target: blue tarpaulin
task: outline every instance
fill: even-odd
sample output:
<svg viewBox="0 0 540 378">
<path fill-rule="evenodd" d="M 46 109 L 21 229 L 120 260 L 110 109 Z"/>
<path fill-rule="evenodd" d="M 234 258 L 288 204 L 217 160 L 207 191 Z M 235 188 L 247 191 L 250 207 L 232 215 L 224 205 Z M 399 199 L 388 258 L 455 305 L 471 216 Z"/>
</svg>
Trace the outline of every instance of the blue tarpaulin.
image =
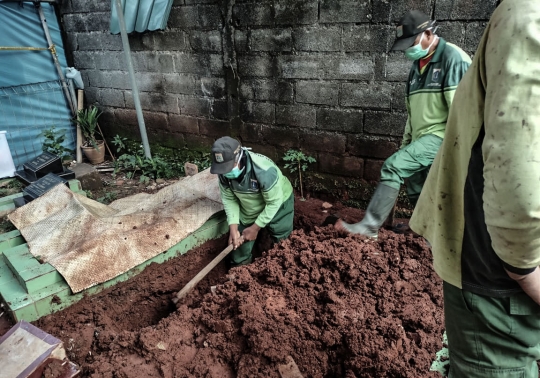
<svg viewBox="0 0 540 378">
<path fill-rule="evenodd" d="M 0 54 L 0 130 L 5 130 L 10 149 L 15 165 L 19 168 L 24 163 L 42 152 L 43 130 L 53 127 L 66 133 L 65 147 L 74 149 L 76 135 L 69 106 L 62 89 L 50 50 L 32 51 L 14 51 L 2 50 Z M 32 3 L 0 3 L 0 24 L 1 46 L 16 47 L 32 47 L 49 48 L 37 10 Z M 45 3 L 41 4 L 63 73 L 67 65 L 58 21 L 52 5 Z"/>
<path fill-rule="evenodd" d="M 127 33 L 135 32 L 143 32 L 147 30 L 153 31 L 166 28 L 173 1 L 174 0 L 121 0 L 122 4 L 126 26 Z M 115 0 L 111 0 L 111 9 L 110 32 L 113 34 L 120 34 L 120 29 L 116 9 Z"/>
</svg>

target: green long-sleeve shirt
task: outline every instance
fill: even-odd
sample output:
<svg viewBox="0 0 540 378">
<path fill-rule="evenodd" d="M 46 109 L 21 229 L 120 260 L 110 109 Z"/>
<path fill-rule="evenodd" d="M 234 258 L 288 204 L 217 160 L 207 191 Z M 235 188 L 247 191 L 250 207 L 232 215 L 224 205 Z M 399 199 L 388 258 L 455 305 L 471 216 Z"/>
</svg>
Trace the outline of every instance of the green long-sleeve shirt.
<svg viewBox="0 0 540 378">
<path fill-rule="evenodd" d="M 244 151 L 245 157 L 245 170 L 239 179 L 229 180 L 222 175 L 218 175 L 222 201 L 227 217 L 228 224 L 239 224 L 250 225 L 254 223 L 263 228 L 273 219 L 281 206 L 293 193 L 292 185 L 272 160 L 260 154 Z"/>
<path fill-rule="evenodd" d="M 474 61 L 458 88 L 448 121 L 446 136 L 431 169 L 410 223 L 412 229 L 426 238 L 432 245 L 435 269 L 442 279 L 457 287 L 462 287 L 462 256 L 466 222 L 467 201 L 481 202 L 485 214 L 484 221 L 491 241 L 484 249 L 492 248 L 501 261 L 518 269 L 531 269 L 540 266 L 540 48 L 540 3 L 535 0 L 504 1 L 493 14 L 475 54 Z M 483 186 L 475 198 L 466 198 L 465 191 L 475 144 L 480 143 L 480 162 L 484 165 L 478 176 Z M 483 131 L 486 135 L 479 139 Z"/>
<path fill-rule="evenodd" d="M 408 115 L 402 145 L 403 147 L 425 135 L 432 134 L 444 138 L 447 119 L 456 88 L 471 63 L 470 57 L 458 47 L 440 38 L 438 45 L 429 63 L 421 73 L 418 60 L 414 62 L 410 71 L 406 89 L 406 104 Z"/>
</svg>

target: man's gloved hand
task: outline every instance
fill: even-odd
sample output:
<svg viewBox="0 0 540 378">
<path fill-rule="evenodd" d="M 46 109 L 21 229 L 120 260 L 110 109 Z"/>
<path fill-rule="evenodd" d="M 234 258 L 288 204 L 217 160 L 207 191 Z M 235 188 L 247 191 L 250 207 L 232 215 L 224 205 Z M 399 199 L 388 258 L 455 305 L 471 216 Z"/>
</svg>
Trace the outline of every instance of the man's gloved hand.
<svg viewBox="0 0 540 378">
<path fill-rule="evenodd" d="M 230 231 L 228 245 L 233 244 L 233 249 L 235 250 L 240 246 L 241 246 L 244 240 L 243 239 L 238 230 L 238 225 L 230 225 Z"/>
<path fill-rule="evenodd" d="M 259 231 L 261 228 L 254 223 L 254 224 L 247 228 L 242 232 L 242 235 L 245 241 L 251 241 L 256 239 Z"/>
</svg>

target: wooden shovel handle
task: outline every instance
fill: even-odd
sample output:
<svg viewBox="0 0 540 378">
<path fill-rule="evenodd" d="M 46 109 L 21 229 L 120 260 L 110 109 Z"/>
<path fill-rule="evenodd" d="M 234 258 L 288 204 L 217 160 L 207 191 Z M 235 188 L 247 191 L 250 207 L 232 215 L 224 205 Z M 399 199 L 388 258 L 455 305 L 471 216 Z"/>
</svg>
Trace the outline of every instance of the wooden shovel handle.
<svg viewBox="0 0 540 378">
<path fill-rule="evenodd" d="M 180 300 L 186 296 L 197 284 L 200 281 L 216 266 L 233 250 L 233 244 L 231 244 L 225 249 L 217 256 L 202 270 L 183 287 L 176 295 L 172 300 L 176 304 Z"/>
</svg>

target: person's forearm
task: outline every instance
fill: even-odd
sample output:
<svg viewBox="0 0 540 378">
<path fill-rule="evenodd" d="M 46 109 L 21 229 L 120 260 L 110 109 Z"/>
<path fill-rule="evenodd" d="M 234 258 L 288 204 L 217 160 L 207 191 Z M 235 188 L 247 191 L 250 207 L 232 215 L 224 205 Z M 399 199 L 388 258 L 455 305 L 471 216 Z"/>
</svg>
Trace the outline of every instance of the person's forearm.
<svg viewBox="0 0 540 378">
<path fill-rule="evenodd" d="M 525 275 L 520 275 L 510 272 L 507 269 L 507 274 L 520 285 L 524 292 L 536 302 L 536 303 L 540 305 L 540 269 L 536 268 L 532 273 Z"/>
<path fill-rule="evenodd" d="M 231 233 L 234 232 L 238 231 L 238 224 L 230 224 L 229 227 L 229 229 Z"/>
<path fill-rule="evenodd" d="M 259 226 L 255 223 L 254 223 L 249 227 L 252 227 L 256 232 L 257 230 L 257 232 L 261 230 L 261 227 Z"/>
</svg>

